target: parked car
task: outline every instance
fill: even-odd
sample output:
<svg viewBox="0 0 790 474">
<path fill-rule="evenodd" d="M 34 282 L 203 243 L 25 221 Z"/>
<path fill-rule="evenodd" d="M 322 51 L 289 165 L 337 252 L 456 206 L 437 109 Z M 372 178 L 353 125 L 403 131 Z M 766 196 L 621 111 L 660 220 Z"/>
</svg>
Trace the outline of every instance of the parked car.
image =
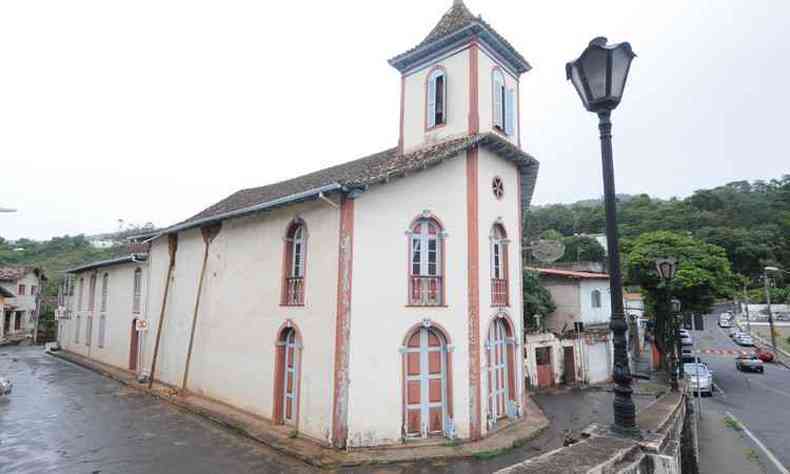
<svg viewBox="0 0 790 474">
<path fill-rule="evenodd" d="M 13 383 L 12 385 L 11 381 L 4 377 L 0 377 L 0 398 L 1 398 L 11 393 L 13 388 Z"/>
<path fill-rule="evenodd" d="M 728 313 L 723 313 L 720 315 L 719 322 L 719 326 L 723 328 L 728 328 L 732 327 L 731 319 L 731 315 Z"/>
<path fill-rule="evenodd" d="M 686 329 L 679 329 L 679 331 L 678 332 L 681 337 L 686 336 L 690 336 L 690 334 L 688 330 Z"/>
<path fill-rule="evenodd" d="M 730 330 L 729 334 L 731 338 L 733 338 L 737 336 L 738 334 L 742 334 L 741 333 L 740 329 L 736 327 L 732 327 Z"/>
<path fill-rule="evenodd" d="M 764 371 L 763 361 L 755 354 L 751 354 L 749 355 L 740 355 L 736 357 L 736 369 L 740 371 L 752 371 L 756 372 L 763 373 Z"/>
<path fill-rule="evenodd" d="M 756 348 L 755 353 L 759 359 L 763 362 L 767 362 L 769 363 L 774 361 L 775 357 L 775 355 L 771 352 L 767 350 L 760 348 Z"/>
<path fill-rule="evenodd" d="M 683 347 L 681 350 L 681 363 L 693 363 L 698 361 L 695 352 L 692 348 L 688 347 Z"/>
<path fill-rule="evenodd" d="M 687 363 L 683 365 L 684 375 L 688 383 L 689 390 L 695 393 L 701 392 L 704 396 L 706 394 L 710 396 L 712 395 L 712 375 L 708 369 L 707 366 L 702 363 Z"/>
<path fill-rule="evenodd" d="M 752 337 L 750 335 L 743 333 L 742 333 L 736 337 L 735 340 L 736 343 L 742 346 L 746 346 L 750 347 L 754 345 Z"/>
</svg>

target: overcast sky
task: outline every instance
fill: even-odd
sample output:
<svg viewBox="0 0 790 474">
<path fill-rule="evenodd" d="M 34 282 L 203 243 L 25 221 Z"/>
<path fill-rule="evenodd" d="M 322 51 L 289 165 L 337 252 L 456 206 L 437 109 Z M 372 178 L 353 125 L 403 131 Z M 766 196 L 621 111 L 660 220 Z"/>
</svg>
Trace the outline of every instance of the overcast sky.
<svg viewBox="0 0 790 474">
<path fill-rule="evenodd" d="M 164 226 L 184 219 L 241 188 L 264 185 L 395 146 L 398 132 L 399 75 L 385 60 L 421 42 L 453 0 L 343 1 L 112 1 L 54 0 L 0 2 L 0 207 L 19 208 L 16 214 L 0 214 L 0 236 L 10 239 L 114 231 L 118 220 Z M 623 102 L 613 116 L 617 192 L 674 197 L 734 180 L 770 179 L 789 172 L 787 112 L 790 108 L 790 42 L 787 37 L 790 2 L 734 0 L 637 2 L 466 0 L 471 12 L 480 14 L 530 61 L 534 69 L 523 76 L 521 93 L 522 145 L 542 162 L 533 204 L 566 203 L 602 194 L 600 157 L 595 117 L 584 111 L 571 85 L 565 81 L 564 63 L 576 58 L 592 37 L 603 35 L 614 41 L 630 41 L 636 54 Z"/>
</svg>

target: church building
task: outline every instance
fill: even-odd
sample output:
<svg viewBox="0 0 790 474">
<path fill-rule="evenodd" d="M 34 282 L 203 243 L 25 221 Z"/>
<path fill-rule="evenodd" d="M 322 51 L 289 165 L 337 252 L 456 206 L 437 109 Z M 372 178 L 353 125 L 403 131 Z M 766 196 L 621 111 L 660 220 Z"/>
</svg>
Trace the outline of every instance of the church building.
<svg viewBox="0 0 790 474">
<path fill-rule="evenodd" d="M 539 163 L 521 148 L 519 78 L 531 68 L 525 58 L 486 22 L 456 0 L 423 42 L 388 61 L 401 76 L 400 138 L 395 147 L 280 183 L 239 191 L 184 221 L 136 240 L 134 256 L 71 269 L 69 317 L 60 323 L 62 348 L 146 376 L 190 394 L 205 397 L 286 426 L 300 436 L 340 448 L 392 445 L 435 438 L 477 440 L 509 424 L 522 422 L 527 393 L 524 374 L 521 253 L 522 214 L 530 204 Z M 96 307 L 109 309 L 101 317 L 103 341 L 87 324 Z"/>
</svg>

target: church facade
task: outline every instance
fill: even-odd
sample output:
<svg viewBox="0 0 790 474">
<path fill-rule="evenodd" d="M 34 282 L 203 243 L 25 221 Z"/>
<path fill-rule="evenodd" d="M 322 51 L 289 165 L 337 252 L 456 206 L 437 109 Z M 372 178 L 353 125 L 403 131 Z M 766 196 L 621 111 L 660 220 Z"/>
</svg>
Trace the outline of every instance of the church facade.
<svg viewBox="0 0 790 474">
<path fill-rule="evenodd" d="M 402 77 L 399 144 L 382 152 L 280 183 L 239 191 L 187 220 L 155 234 L 137 238 L 136 250 L 141 256 L 71 269 L 71 284 L 69 300 L 94 301 L 82 292 L 109 292 L 93 299 L 115 309 L 103 318 L 106 350 L 87 352 L 85 344 L 98 334 L 86 334 L 87 306 L 65 303 L 74 310 L 61 324 L 63 348 L 144 375 L 189 393 L 206 397 L 285 426 L 304 437 L 340 448 L 389 445 L 434 438 L 476 440 L 521 418 L 527 395 L 524 381 L 521 258 L 522 213 L 530 203 L 539 163 L 520 148 L 519 79 L 530 67 L 526 60 L 494 29 L 457 0 L 421 44 L 389 61 Z"/>
</svg>

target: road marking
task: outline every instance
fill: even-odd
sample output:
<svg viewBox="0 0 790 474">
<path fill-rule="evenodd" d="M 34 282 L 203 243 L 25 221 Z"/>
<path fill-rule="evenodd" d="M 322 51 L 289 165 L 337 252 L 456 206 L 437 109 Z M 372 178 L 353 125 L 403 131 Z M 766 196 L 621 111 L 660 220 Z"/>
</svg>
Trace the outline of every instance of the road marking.
<svg viewBox="0 0 790 474">
<path fill-rule="evenodd" d="M 726 392 L 719 386 L 714 382 L 715 383 L 712 383 L 713 386 L 720 394 L 721 395 L 726 397 Z"/>
<path fill-rule="evenodd" d="M 768 458 L 772 461 L 779 472 L 783 474 L 790 474 L 790 470 L 789 472 L 774 455 L 740 420 L 738 420 L 731 412 L 727 411 L 726 413 L 728 417 L 729 417 L 738 423 L 744 432 L 761 448 Z"/>
</svg>

